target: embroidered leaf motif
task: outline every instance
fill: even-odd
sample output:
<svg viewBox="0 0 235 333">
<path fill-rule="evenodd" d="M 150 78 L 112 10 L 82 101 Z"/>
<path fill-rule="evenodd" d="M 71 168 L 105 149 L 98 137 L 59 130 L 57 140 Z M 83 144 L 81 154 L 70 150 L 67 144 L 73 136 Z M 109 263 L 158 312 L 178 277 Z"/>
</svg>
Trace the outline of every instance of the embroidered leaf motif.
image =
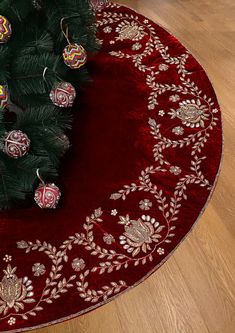
<svg viewBox="0 0 235 333">
<path fill-rule="evenodd" d="M 111 195 L 110 198 L 110 199 L 115 200 L 117 200 L 121 198 L 122 196 L 122 194 L 120 193 L 115 193 Z"/>
</svg>

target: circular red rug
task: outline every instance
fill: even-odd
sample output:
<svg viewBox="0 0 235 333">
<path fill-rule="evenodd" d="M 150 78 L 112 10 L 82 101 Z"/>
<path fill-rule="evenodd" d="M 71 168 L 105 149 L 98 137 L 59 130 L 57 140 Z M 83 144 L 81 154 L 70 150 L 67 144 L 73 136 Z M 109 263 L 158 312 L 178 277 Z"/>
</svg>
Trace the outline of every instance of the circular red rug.
<svg viewBox="0 0 235 333">
<path fill-rule="evenodd" d="M 8 212 L 1 212 L 0 231 L 1 240 L 0 257 L 1 262 L 0 281 L 0 330 L 18 332 L 59 322 L 85 313 L 104 304 L 142 281 L 155 271 L 169 256 L 185 237 L 202 213 L 214 187 L 220 164 L 222 148 L 222 134 L 220 110 L 213 88 L 205 72 L 194 58 L 177 39 L 153 22 L 125 7 L 109 4 L 98 16 L 99 39 L 102 46 L 101 52 L 90 61 L 89 66 L 93 81 L 80 95 L 74 112 L 75 116 L 74 128 L 72 137 L 73 147 L 64 161 L 60 186 L 63 191 L 63 198 L 59 208 L 54 211 L 41 210 L 37 207 Z"/>
</svg>

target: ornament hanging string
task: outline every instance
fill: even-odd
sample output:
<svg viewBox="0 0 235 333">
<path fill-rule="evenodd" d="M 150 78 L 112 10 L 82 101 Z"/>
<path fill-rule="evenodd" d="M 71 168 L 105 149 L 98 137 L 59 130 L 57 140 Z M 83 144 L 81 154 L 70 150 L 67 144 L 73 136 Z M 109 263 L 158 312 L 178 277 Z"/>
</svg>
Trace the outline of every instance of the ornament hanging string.
<svg viewBox="0 0 235 333">
<path fill-rule="evenodd" d="M 64 17 L 61 19 L 60 24 L 61 30 L 69 45 L 71 45 L 72 44 L 69 38 L 69 34 L 68 27 L 67 25 L 66 30 L 65 32 L 64 26 L 64 24 L 63 26 L 65 20 L 72 18 L 77 18 L 80 16 L 78 15 L 71 15 L 73 16 Z"/>
<path fill-rule="evenodd" d="M 68 25 L 66 28 L 66 31 L 64 31 L 64 25 L 63 27 L 64 20 L 68 19 L 70 17 L 64 18 L 66 17 L 63 17 L 60 22 L 60 24 L 61 30 L 69 45 L 71 45 L 71 43 L 69 39 Z"/>
</svg>

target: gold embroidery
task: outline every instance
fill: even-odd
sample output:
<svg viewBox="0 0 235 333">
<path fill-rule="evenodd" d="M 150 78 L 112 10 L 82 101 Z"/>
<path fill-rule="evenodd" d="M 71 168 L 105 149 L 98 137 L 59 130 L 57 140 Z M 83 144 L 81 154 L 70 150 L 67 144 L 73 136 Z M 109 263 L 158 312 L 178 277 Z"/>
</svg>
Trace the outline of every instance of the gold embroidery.
<svg viewBox="0 0 235 333">
<path fill-rule="evenodd" d="M 33 275 L 38 277 L 44 274 L 45 274 L 46 270 L 44 265 L 39 263 L 35 263 L 32 268 L 32 272 L 35 274 Z"/>
<path fill-rule="evenodd" d="M 75 258 L 72 262 L 71 267 L 72 265 L 72 268 L 76 271 L 80 271 L 84 269 L 85 267 L 85 262 L 82 258 L 78 259 L 80 258 Z"/>
<path fill-rule="evenodd" d="M 140 209 L 145 210 L 149 210 L 151 209 L 153 205 L 152 202 L 148 199 L 144 199 L 140 201 L 139 204 Z"/>
<path fill-rule="evenodd" d="M 115 240 L 113 236 L 111 234 L 105 233 L 103 237 L 103 241 L 108 245 L 110 245 L 115 242 Z"/>
<path fill-rule="evenodd" d="M 179 108 L 169 115 L 180 120 L 182 124 L 190 127 L 204 127 L 201 131 L 194 132 L 181 140 L 172 140 L 163 136 L 155 119 L 150 118 L 149 123 L 152 135 L 157 142 L 153 149 L 154 157 L 157 165 L 148 167 L 142 171 L 137 181 L 129 185 L 124 185 L 123 189 L 111 195 L 112 200 L 125 199 L 134 192 L 139 191 L 152 197 L 151 205 L 145 198 L 139 202 L 140 209 L 146 207 L 156 209 L 161 216 L 161 224 L 149 216 L 144 215 L 140 218 L 120 217 L 119 221 L 123 226 L 123 233 L 119 239 L 124 251 L 116 252 L 112 247 L 114 239 L 112 234 L 103 233 L 103 241 L 111 247 L 105 249 L 96 243 L 95 234 L 104 228 L 93 228 L 98 224 L 103 222 L 101 209 L 97 209 L 94 213 L 87 217 L 83 225 L 83 232 L 72 235 L 57 249 L 52 245 L 38 240 L 34 243 L 24 241 L 18 242 L 18 248 L 24 249 L 26 253 L 37 251 L 46 255 L 51 259 L 52 265 L 45 282 L 45 286 L 35 305 L 27 311 L 21 313 L 20 310 L 24 310 L 24 303 L 34 303 L 32 282 L 28 278 L 20 279 L 15 274 L 16 268 L 7 267 L 0 285 L 0 313 L 7 318 L 9 325 L 14 325 L 16 320 L 9 311 L 17 311 L 20 319 L 27 320 L 29 316 L 35 316 L 37 312 L 43 310 L 42 303 L 51 304 L 70 288 L 74 287 L 73 280 L 77 279 L 76 284 L 80 296 L 84 301 L 93 303 L 106 300 L 109 296 L 117 293 L 128 286 L 125 281 L 113 281 L 108 285 L 102 286 L 96 290 L 89 288 L 89 277 L 92 281 L 91 273 L 96 272 L 103 274 L 126 269 L 131 265 L 143 265 L 153 260 L 153 255 L 163 256 L 165 252 L 164 245 L 171 242 L 171 238 L 176 235 L 172 232 L 177 228 L 173 224 L 177 221 L 183 199 L 187 200 L 186 192 L 189 185 L 193 183 L 211 189 L 209 182 L 204 176 L 200 168 L 202 162 L 205 157 L 199 157 L 201 150 L 206 143 L 209 135 L 209 130 L 213 130 L 217 119 L 214 115 L 218 110 L 213 108 L 213 102 L 187 77 L 186 63 L 189 56 L 188 51 L 174 58 L 170 55 L 168 47 L 161 42 L 157 35 L 155 27 L 147 19 L 142 23 L 138 15 L 126 13 L 112 12 L 106 11 L 98 15 L 98 26 L 103 27 L 110 24 L 104 31 L 108 34 L 116 29 L 118 36 L 115 40 L 109 41 L 110 45 L 128 39 L 139 41 L 146 35 L 146 42 L 142 44 L 137 42 L 129 47 L 131 52 L 113 51 L 109 53 L 116 57 L 130 59 L 138 70 L 146 74 L 146 84 L 151 90 L 148 102 L 148 110 L 154 110 L 158 104 L 158 97 L 163 94 L 169 94 L 171 101 L 177 103 L 181 95 L 191 95 L 193 99 L 179 103 Z M 150 176 L 161 172 L 165 173 L 170 172 L 178 175 L 182 170 L 176 166 L 171 166 L 164 155 L 164 149 L 188 146 L 192 144 L 191 174 L 183 175 L 177 182 L 172 197 L 168 197 L 158 186 L 152 183 Z M 81 246 L 97 259 L 97 265 L 84 272 L 80 272 L 79 276 L 74 275 L 66 279 L 62 272 L 65 264 L 69 262 L 76 271 L 84 270 L 86 265 L 83 259 L 76 258 L 71 260 L 68 253 L 76 246 Z M 168 70 L 173 65 L 178 72 L 181 84 L 160 84 L 158 78 L 162 71 Z M 151 54 L 158 50 L 162 59 L 162 64 L 146 65 L 145 58 Z M 171 131 L 178 136 L 184 134 L 184 127 L 176 126 Z M 44 272 L 44 265 L 35 264 L 34 273 Z M 111 212 L 112 220 L 119 212 L 114 208 Z M 159 116 L 165 116 L 167 110 L 159 110 Z M 120 7 L 111 3 L 108 7 L 113 8 Z M 203 126 L 208 119 L 208 128 Z"/>
<path fill-rule="evenodd" d="M 180 136 L 184 134 L 184 128 L 180 126 L 177 126 L 172 129 L 172 133 L 173 133 L 178 136 Z"/>
<path fill-rule="evenodd" d="M 7 263 L 11 261 L 12 261 L 12 256 L 7 254 L 3 257 L 3 261 L 5 261 Z"/>
<path fill-rule="evenodd" d="M 12 268 L 11 265 L 8 265 L 6 270 L 3 270 L 4 276 L 0 284 L 0 312 L 6 314 L 10 309 L 14 308 L 17 313 L 20 309 L 24 309 L 24 303 L 32 303 L 36 301 L 31 297 L 34 295 L 33 290 L 32 281 L 27 278 L 26 276 L 23 280 L 18 278 L 15 273 L 17 268 L 16 267 Z"/>
<path fill-rule="evenodd" d="M 11 326 L 15 324 L 16 322 L 16 318 L 14 317 L 10 317 L 8 321 L 8 324 Z"/>
<path fill-rule="evenodd" d="M 171 110 L 168 114 L 171 115 L 172 120 L 173 119 L 177 117 L 182 120 L 182 123 L 188 127 L 194 128 L 195 127 L 205 127 L 205 125 L 204 121 L 209 119 L 209 114 L 207 113 L 208 109 L 209 108 L 205 105 L 201 104 L 200 98 L 195 101 L 196 100 L 187 100 L 180 103 L 179 104 L 180 108 L 176 110 L 172 109 Z"/>
<path fill-rule="evenodd" d="M 132 253 L 133 258 L 142 250 L 145 254 L 148 250 L 152 250 L 150 244 L 154 242 L 158 243 L 161 237 L 160 233 L 166 226 L 160 226 L 160 223 L 155 220 L 155 218 L 151 218 L 148 214 L 148 216 L 143 215 L 140 219 L 136 220 L 130 220 L 128 215 L 125 217 L 120 216 L 119 224 L 125 224 L 124 228 L 125 230 L 124 234 L 120 236 L 120 243 L 124 246 L 122 247 L 128 251 L 126 252 Z"/>
<path fill-rule="evenodd" d="M 122 22 L 121 22 L 116 29 L 116 33 L 117 31 L 119 34 L 119 36 L 115 39 L 122 41 L 126 39 L 130 39 L 134 41 L 138 41 L 142 39 L 146 34 L 144 31 L 144 27 L 140 25 L 139 25 L 134 21 L 130 22 L 126 20 Z"/>
<path fill-rule="evenodd" d="M 177 175 L 181 174 L 182 171 L 180 167 L 176 166 L 171 166 L 170 169 L 170 173 L 171 173 L 177 176 Z"/>
</svg>

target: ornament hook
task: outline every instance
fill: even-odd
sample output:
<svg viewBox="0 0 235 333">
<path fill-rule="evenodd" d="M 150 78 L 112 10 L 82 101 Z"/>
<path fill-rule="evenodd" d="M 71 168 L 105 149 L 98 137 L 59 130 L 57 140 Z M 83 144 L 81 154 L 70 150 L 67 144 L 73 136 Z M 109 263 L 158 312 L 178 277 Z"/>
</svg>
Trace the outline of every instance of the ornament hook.
<svg viewBox="0 0 235 333">
<path fill-rule="evenodd" d="M 48 69 L 48 67 L 45 67 L 43 73 L 43 80 L 46 81 L 45 76 Z"/>
<path fill-rule="evenodd" d="M 39 171 L 40 171 L 39 167 L 36 171 L 37 176 L 40 181 L 41 181 L 44 186 L 45 184 L 45 183 L 43 179 L 41 177 Z"/>
</svg>

